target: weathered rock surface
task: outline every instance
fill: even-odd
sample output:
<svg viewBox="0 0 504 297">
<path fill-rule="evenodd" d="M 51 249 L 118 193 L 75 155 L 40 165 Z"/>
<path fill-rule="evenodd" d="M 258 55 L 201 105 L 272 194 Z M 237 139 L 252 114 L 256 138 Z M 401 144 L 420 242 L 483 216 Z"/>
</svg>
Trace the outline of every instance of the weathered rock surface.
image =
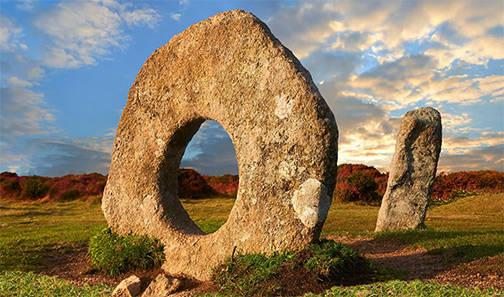
<svg viewBox="0 0 504 297">
<path fill-rule="evenodd" d="M 135 297 L 139 295 L 141 290 L 141 281 L 137 276 L 133 275 L 125 279 L 116 287 L 112 293 L 111 297 Z"/>
<path fill-rule="evenodd" d="M 437 110 L 429 107 L 407 112 L 403 117 L 396 141 L 395 151 L 391 163 L 390 175 L 377 220 L 376 231 L 406 229 L 416 229 L 422 227 L 433 186 L 441 147 L 442 136 L 441 115 Z"/>
<path fill-rule="evenodd" d="M 329 208 L 336 178 L 337 148 L 338 130 L 333 114 L 313 83 L 309 74 L 291 52 L 275 38 L 265 24 L 251 14 L 240 10 L 221 13 L 192 26 L 155 51 L 141 69 L 131 89 L 117 129 L 108 180 L 103 199 L 102 208 L 109 224 L 116 232 L 127 234 L 131 232 L 150 235 L 161 240 L 165 247 L 166 261 L 163 268 L 170 275 L 185 274 L 203 280 L 208 279 L 212 268 L 236 251 L 248 253 L 269 253 L 287 248 L 294 249 L 301 248 L 318 238 Z M 226 223 L 216 232 L 208 235 L 201 231 L 188 215 L 180 203 L 177 192 L 177 175 L 180 162 L 188 143 L 206 119 L 216 120 L 227 131 L 235 147 L 240 173 L 239 188 L 235 204 Z"/>
<path fill-rule="evenodd" d="M 165 274 L 161 273 L 152 281 L 144 292 L 141 296 L 144 297 L 164 297 L 176 292 L 179 288 L 182 282 L 178 279 L 170 276 L 166 276 Z"/>
</svg>

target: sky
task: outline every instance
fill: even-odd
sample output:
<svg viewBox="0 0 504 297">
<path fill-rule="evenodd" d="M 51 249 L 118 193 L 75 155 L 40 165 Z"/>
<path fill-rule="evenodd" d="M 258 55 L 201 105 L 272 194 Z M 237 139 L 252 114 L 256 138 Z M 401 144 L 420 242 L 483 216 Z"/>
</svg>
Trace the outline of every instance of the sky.
<svg viewBox="0 0 504 297">
<path fill-rule="evenodd" d="M 383 171 L 389 167 L 401 118 L 407 111 L 427 106 L 435 107 L 442 114 L 443 140 L 438 172 L 481 170 L 504 170 L 504 1 L 248 1 L 119 1 L 113 0 L 71 1 L 0 0 L 0 172 L 9 171 L 24 175 L 58 176 L 95 172 L 108 173 L 115 131 L 130 88 L 143 63 L 157 49 L 191 25 L 223 11 L 241 9 L 251 12 L 264 21 L 279 40 L 294 53 L 308 71 L 336 117 L 340 133 L 338 163 L 359 163 L 373 166 Z M 208 175 L 239 174 L 232 142 L 224 129 L 216 122 L 206 121 L 187 147 L 181 166 L 193 168 Z"/>
</svg>

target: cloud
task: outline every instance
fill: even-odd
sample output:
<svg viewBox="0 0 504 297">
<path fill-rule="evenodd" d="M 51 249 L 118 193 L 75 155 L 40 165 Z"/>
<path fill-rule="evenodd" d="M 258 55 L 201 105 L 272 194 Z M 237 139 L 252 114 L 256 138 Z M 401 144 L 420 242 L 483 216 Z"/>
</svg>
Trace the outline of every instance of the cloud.
<svg viewBox="0 0 504 297">
<path fill-rule="evenodd" d="M 43 95 L 28 89 L 17 87 L 0 88 L 0 96 L 3 100 L 0 100 L 0 127 L 2 139 L 11 139 L 12 136 L 16 136 L 48 134 L 56 130 L 51 127 L 47 127 L 42 124 L 54 121 L 54 111 L 47 108 L 46 103 L 43 99 Z"/>
<path fill-rule="evenodd" d="M 11 52 L 16 50 L 20 45 L 19 39 L 22 35 L 23 30 L 15 25 L 14 21 L 0 13 L 0 51 L 5 52 Z"/>
<path fill-rule="evenodd" d="M 34 8 L 34 0 L 18 0 L 18 5 L 17 3 L 16 8 L 21 9 L 19 10 L 32 11 Z"/>
<path fill-rule="evenodd" d="M 443 48 L 433 49 L 425 53 L 438 61 L 441 68 L 448 66 L 458 58 L 473 63 L 485 63 L 490 59 L 501 59 L 504 54 L 502 50 L 503 41 L 502 37 L 491 33 L 494 28 L 503 25 L 502 10 L 502 1 L 485 1 L 484 5 L 474 1 L 315 1 L 308 3 L 302 3 L 286 6 L 268 21 L 274 33 L 300 58 L 308 57 L 313 51 L 330 48 L 352 51 L 362 51 L 376 47 L 386 51 L 382 55 L 398 58 L 403 55 L 409 42 L 436 42 Z"/>
<path fill-rule="evenodd" d="M 72 2 L 62 2 L 52 6 L 36 17 L 34 23 L 37 28 L 49 37 L 51 42 L 44 49 L 44 65 L 55 68 L 75 68 L 84 65 L 91 65 L 96 64 L 96 59 L 109 54 L 112 49 L 122 49 L 130 38 L 124 33 L 122 28 L 124 23 L 133 26 L 146 25 L 152 28 L 159 21 L 160 17 L 156 11 L 150 8 L 134 9 L 131 4 L 120 4 L 114 1 L 91 2 L 85 1 L 74 1 Z"/>
<path fill-rule="evenodd" d="M 459 154 L 468 153 L 472 150 L 482 147 L 490 147 L 495 146 L 504 145 L 504 131 L 498 131 L 496 132 L 484 132 L 479 134 L 482 136 L 475 138 L 471 138 L 463 136 L 447 136 L 443 137 L 443 144 L 442 148 L 443 152 L 450 154 Z"/>
<path fill-rule="evenodd" d="M 498 81 L 487 91 L 481 78 L 474 78 L 475 69 L 470 76 L 462 76 L 469 71 L 460 67 L 447 76 L 442 69 L 465 63 L 470 66 L 485 65 L 492 59 L 504 59 L 504 41 L 498 33 L 504 22 L 500 13 L 503 4 L 496 1 L 487 1 L 482 9 L 468 1 L 445 1 L 441 2 L 421 1 L 316 1 L 308 3 L 297 3 L 285 6 L 267 22 L 274 33 L 300 58 L 307 64 L 317 82 L 327 83 L 327 76 L 319 74 L 317 67 L 313 68 L 309 61 L 320 59 L 320 56 L 339 53 L 343 62 L 346 58 L 359 61 L 359 69 L 348 69 L 344 63 L 325 66 L 336 73 L 343 72 L 338 83 L 338 90 L 371 102 L 384 102 L 399 109 L 415 105 L 422 101 L 428 101 L 435 105 L 445 102 L 466 105 L 480 103 L 484 96 L 489 96 L 492 101 L 502 100 L 504 82 Z M 345 75 L 352 75 L 350 81 L 345 82 Z"/>
<path fill-rule="evenodd" d="M 190 0 L 179 0 L 179 5 L 183 6 L 184 10 L 185 9 L 189 6 L 190 2 Z"/>
<path fill-rule="evenodd" d="M 485 96 L 489 96 L 493 101 L 501 97 L 504 86 L 504 81 L 501 75 L 492 75 L 480 78 L 471 78 L 466 75 L 440 76 L 435 67 L 435 62 L 431 57 L 424 55 L 416 56 L 405 56 L 397 60 L 379 65 L 359 75 L 354 75 L 348 84 L 347 89 L 362 96 L 385 102 L 396 104 L 400 107 L 405 107 L 419 102 L 423 100 L 440 103 L 444 102 L 465 105 L 469 105 L 481 102 Z"/>
<path fill-rule="evenodd" d="M 160 20 L 160 15 L 154 9 L 150 8 L 145 8 L 143 9 L 138 9 L 131 11 L 125 11 L 120 13 L 123 20 L 129 25 L 138 26 L 145 25 L 153 29 Z"/>
<path fill-rule="evenodd" d="M 293 51 L 296 56 L 301 59 L 306 57 L 316 50 L 321 49 L 321 45 L 330 37 L 335 33 L 332 27 L 333 22 L 341 17 L 339 13 L 325 9 L 324 5 L 325 1 L 314 1 L 312 2 L 304 2 L 296 6 L 285 6 L 281 8 L 279 12 L 267 21 L 272 31 L 282 42 L 286 46 Z"/>
<path fill-rule="evenodd" d="M 29 153 L 30 157 L 27 162 L 29 169 L 25 172 L 21 172 L 21 174 L 30 175 L 34 174 L 52 177 L 57 176 L 61 176 L 69 174 L 78 174 L 95 172 L 107 174 L 110 166 L 110 154 L 105 152 L 95 150 L 74 144 L 74 143 L 62 140 L 34 140 L 29 143 L 28 147 L 29 151 L 37 153 Z"/>
<path fill-rule="evenodd" d="M 70 174 L 78 174 L 96 172 L 107 174 L 110 166 L 112 143 L 113 139 L 109 137 L 94 137 L 90 138 L 70 139 L 42 139 L 22 141 L 22 147 L 18 148 L 11 147 L 4 149 L 0 158 L 1 170 L 6 170 L 15 171 L 19 174 L 24 175 L 39 175 L 52 177 Z"/>
<path fill-rule="evenodd" d="M 16 84 L 16 80 L 28 82 L 34 85 L 38 85 L 38 81 L 45 76 L 45 72 L 43 68 L 40 67 L 40 61 L 35 60 L 14 52 L 5 52 L 0 57 L 0 65 L 2 72 L 2 77 L 9 78 L 6 82 L 11 86 Z M 3 86 L 5 82 L 1 82 Z"/>
<path fill-rule="evenodd" d="M 182 15 L 178 13 L 170 13 L 170 18 L 171 18 L 176 21 L 180 21 Z"/>
<path fill-rule="evenodd" d="M 188 146 L 181 162 L 181 167 L 186 168 L 194 168 L 200 173 L 204 175 L 238 174 L 238 167 L 235 150 L 231 140 L 225 130 L 216 121 L 206 121 L 200 128 L 191 141 Z"/>
<path fill-rule="evenodd" d="M 319 51 L 302 60 L 303 65 L 312 72 L 312 77 L 314 81 L 319 83 L 322 81 L 339 85 L 347 82 L 349 78 L 361 65 L 361 55 L 357 54 L 342 52 L 325 52 Z"/>
<path fill-rule="evenodd" d="M 494 146 L 479 148 L 467 151 L 462 154 L 441 154 L 437 172 L 455 172 L 460 171 L 483 170 L 487 170 L 504 171 L 504 145 L 498 145 Z"/>
<path fill-rule="evenodd" d="M 366 50 L 376 44 L 380 40 L 381 34 L 378 34 L 366 32 L 361 32 L 349 31 L 338 35 L 336 41 L 331 45 L 331 49 L 336 50 L 340 50 L 348 52 L 361 52 Z"/>
<path fill-rule="evenodd" d="M 27 87 L 32 87 L 33 85 L 32 83 L 27 81 L 21 80 L 17 77 L 13 76 L 14 77 L 11 77 L 7 80 L 9 84 L 15 87 L 22 87 L 20 88 Z"/>
</svg>

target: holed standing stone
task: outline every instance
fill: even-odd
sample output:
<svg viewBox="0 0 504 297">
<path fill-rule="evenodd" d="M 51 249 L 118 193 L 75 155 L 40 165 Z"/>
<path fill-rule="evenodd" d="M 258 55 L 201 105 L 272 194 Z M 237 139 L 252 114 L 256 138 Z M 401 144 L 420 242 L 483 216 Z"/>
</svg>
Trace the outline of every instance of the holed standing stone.
<svg viewBox="0 0 504 297">
<path fill-rule="evenodd" d="M 428 205 L 432 191 L 441 147 L 442 137 L 441 115 L 438 111 L 429 107 L 407 112 L 402 119 L 396 142 L 395 151 L 392 159 L 387 187 L 378 216 L 376 231 L 406 229 L 416 229 L 423 226 Z"/>
<path fill-rule="evenodd" d="M 174 37 L 150 56 L 140 71 L 131 89 L 117 129 L 109 174 L 103 199 L 102 208 L 109 225 L 118 233 L 148 234 L 162 241 L 166 258 L 163 268 L 170 275 L 184 274 L 200 279 L 209 279 L 212 269 L 234 253 L 269 253 L 286 249 L 299 249 L 318 239 L 329 209 L 336 178 L 338 130 L 334 116 L 313 82 L 310 75 L 293 54 L 274 37 L 266 25 L 252 14 L 239 10 L 221 13 L 194 25 Z M 180 162 L 187 145 L 202 123 L 207 119 L 216 120 L 228 133 L 236 150 L 240 180 L 236 201 L 225 224 L 216 233 L 206 234 L 192 221 L 179 200 L 177 190 L 177 179 Z"/>
</svg>

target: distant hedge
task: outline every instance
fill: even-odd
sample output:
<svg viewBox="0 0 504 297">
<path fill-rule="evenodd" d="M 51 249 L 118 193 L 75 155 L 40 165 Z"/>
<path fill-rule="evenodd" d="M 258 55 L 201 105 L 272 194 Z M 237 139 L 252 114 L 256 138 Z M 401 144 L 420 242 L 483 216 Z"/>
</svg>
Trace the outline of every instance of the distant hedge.
<svg viewBox="0 0 504 297">
<path fill-rule="evenodd" d="M 75 175 L 68 175 L 61 177 L 56 177 L 52 178 L 37 176 L 18 176 L 16 173 L 4 172 L 0 174 L 0 195 L 2 198 L 11 199 L 34 200 L 43 199 L 63 201 L 68 201 L 82 198 L 102 196 L 107 177 L 98 173 Z"/>
<path fill-rule="evenodd" d="M 504 173 L 490 170 L 483 170 L 481 171 L 476 171 L 448 173 L 442 172 L 436 177 L 432 196 L 441 200 L 448 200 L 453 198 L 453 196 L 461 192 L 480 193 L 504 193 Z"/>
<path fill-rule="evenodd" d="M 388 177 L 388 173 L 381 173 L 374 167 L 361 164 L 342 164 L 338 166 L 337 184 L 334 191 L 333 198 L 339 201 L 346 202 L 361 202 L 369 204 L 379 204 L 385 192 Z"/>
<path fill-rule="evenodd" d="M 3 172 L 0 176 L 0 197 L 7 199 L 18 199 L 29 200 L 46 199 L 56 201 L 68 201 L 81 198 L 94 197 L 101 197 L 108 177 L 97 173 L 64 176 L 52 178 L 37 176 L 19 176 L 15 173 Z M 338 168 L 337 182 L 333 196 L 335 200 L 346 202 L 354 202 L 379 205 L 386 189 L 388 177 L 388 173 L 381 173 L 374 167 L 361 164 L 340 164 Z M 436 177 L 433 188 L 432 199 L 440 202 L 452 200 L 458 197 L 472 195 L 478 193 L 504 193 L 504 173 L 490 170 L 477 171 L 446 173 L 441 173 Z M 179 173 L 178 186 L 179 198 L 209 198 L 219 196 L 236 196 L 239 185 L 239 175 L 203 176 L 193 169 L 180 169 Z"/>
<path fill-rule="evenodd" d="M 338 176 L 333 198 L 345 202 L 360 202 L 368 204 L 379 204 L 385 192 L 388 178 L 388 173 L 381 173 L 373 167 L 360 164 L 343 164 L 338 166 Z M 485 170 L 483 171 L 455 172 L 456 173 L 441 173 L 436 177 L 433 188 L 432 199 L 439 201 L 448 201 L 461 196 L 466 196 L 478 193 L 504 193 L 504 173 L 495 171 Z"/>
</svg>

